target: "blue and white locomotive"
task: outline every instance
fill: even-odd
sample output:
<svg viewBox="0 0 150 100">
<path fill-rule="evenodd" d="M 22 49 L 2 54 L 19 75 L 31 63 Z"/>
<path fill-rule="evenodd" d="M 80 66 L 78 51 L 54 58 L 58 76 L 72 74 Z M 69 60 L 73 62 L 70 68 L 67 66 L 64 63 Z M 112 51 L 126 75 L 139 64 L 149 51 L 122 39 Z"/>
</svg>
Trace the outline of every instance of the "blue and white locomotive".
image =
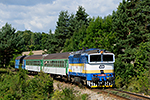
<svg viewBox="0 0 150 100">
<path fill-rule="evenodd" d="M 54 77 L 61 76 L 61 78 L 64 78 L 71 82 L 86 84 L 88 86 L 92 88 L 101 87 L 112 87 L 115 83 L 114 64 L 115 60 L 115 56 L 113 53 L 103 50 L 95 48 L 91 48 L 91 49 L 77 51 L 75 52 L 57 53 L 53 54 L 37 55 L 35 55 L 23 57 L 17 57 L 16 60 L 15 68 L 18 68 L 19 64 L 19 58 L 20 58 L 20 62 L 24 62 L 22 65 L 23 69 L 30 71 L 38 72 L 43 71 L 43 72 L 51 74 L 51 76 L 56 76 Z"/>
<path fill-rule="evenodd" d="M 99 87 L 112 87 L 114 84 L 115 77 L 114 74 L 114 66 L 115 58 L 114 54 L 107 51 L 93 48 L 94 49 L 88 49 L 83 51 L 83 50 L 75 52 L 71 54 L 70 53 L 69 60 L 69 71 L 68 75 L 73 76 L 71 77 L 76 77 L 77 82 L 79 80 L 86 82 L 87 86 L 92 87 L 90 88 Z"/>
</svg>

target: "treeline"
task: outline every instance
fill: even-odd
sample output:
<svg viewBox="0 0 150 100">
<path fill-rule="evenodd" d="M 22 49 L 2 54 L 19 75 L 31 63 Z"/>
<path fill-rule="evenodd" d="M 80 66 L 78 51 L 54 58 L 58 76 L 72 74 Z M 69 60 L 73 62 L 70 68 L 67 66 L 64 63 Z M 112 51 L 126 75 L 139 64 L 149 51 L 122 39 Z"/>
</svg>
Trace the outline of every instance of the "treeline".
<svg viewBox="0 0 150 100">
<path fill-rule="evenodd" d="M 115 67 L 116 81 L 116 87 L 122 87 L 129 90 L 139 92 L 143 92 L 149 94 L 150 82 L 149 72 L 150 64 L 150 57 L 149 59 L 150 51 L 150 0 L 123 0 L 118 7 L 117 11 L 113 11 L 112 15 L 109 15 L 103 18 L 98 16 L 96 17 L 90 18 L 83 7 L 79 6 L 77 11 L 75 15 L 73 14 L 69 14 L 68 11 L 61 11 L 58 19 L 56 29 L 53 35 L 50 29 L 50 33 L 34 33 L 28 30 L 24 31 L 19 31 L 15 32 L 13 28 L 7 24 L 1 29 L 0 34 L 1 35 L 0 40 L 0 54 L 1 58 L 5 58 L 6 60 L 0 59 L 4 64 L 8 64 L 10 60 L 7 55 L 9 55 L 11 59 L 14 54 L 19 52 L 33 50 L 43 49 L 47 49 L 47 53 L 65 52 L 70 51 L 74 51 L 79 50 L 83 48 L 98 48 L 105 49 L 114 53 L 116 57 Z M 14 36 L 14 43 L 10 40 Z M 8 25 L 10 28 L 9 30 Z"/>
</svg>

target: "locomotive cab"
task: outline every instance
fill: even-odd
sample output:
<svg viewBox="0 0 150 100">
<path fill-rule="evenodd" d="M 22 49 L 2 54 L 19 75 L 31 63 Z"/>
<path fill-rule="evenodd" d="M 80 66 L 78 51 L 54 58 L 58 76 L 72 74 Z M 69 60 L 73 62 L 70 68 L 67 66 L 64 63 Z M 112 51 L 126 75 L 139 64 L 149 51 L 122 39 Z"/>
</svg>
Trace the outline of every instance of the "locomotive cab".
<svg viewBox="0 0 150 100">
<path fill-rule="evenodd" d="M 114 78 L 115 80 L 114 71 L 114 66 L 115 58 L 114 54 L 107 51 L 107 52 L 103 50 L 101 50 L 101 51 L 97 53 L 93 53 L 88 55 L 88 69 L 90 74 L 87 75 L 88 85 L 91 87 L 112 87 L 114 84 Z"/>
</svg>

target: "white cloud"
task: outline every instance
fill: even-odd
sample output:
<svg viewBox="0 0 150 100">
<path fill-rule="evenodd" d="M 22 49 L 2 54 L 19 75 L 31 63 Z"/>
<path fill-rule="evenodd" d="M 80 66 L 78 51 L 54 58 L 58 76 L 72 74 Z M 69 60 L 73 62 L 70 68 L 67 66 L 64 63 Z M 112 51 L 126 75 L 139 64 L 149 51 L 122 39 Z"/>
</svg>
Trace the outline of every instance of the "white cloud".
<svg viewBox="0 0 150 100">
<path fill-rule="evenodd" d="M 117 10 L 116 9 L 119 4 L 119 2 L 122 0 L 107 0 L 107 3 L 106 0 L 56 0 L 52 2 L 44 4 L 45 3 L 37 3 L 34 5 L 26 6 L 27 4 L 26 2 L 26 5 L 16 5 L 4 4 L 0 3 L 0 15 L 1 13 L 0 20 L 0 28 L 7 22 L 11 24 L 12 24 L 12 26 L 18 30 L 23 30 L 27 29 L 32 31 L 35 32 L 48 32 L 51 28 L 53 32 L 56 26 L 56 22 L 58 18 L 60 11 L 69 11 L 69 13 L 76 13 L 78 6 L 83 6 L 88 14 L 92 17 L 95 16 L 95 17 L 100 16 L 102 17 L 112 13 L 113 10 Z"/>
</svg>

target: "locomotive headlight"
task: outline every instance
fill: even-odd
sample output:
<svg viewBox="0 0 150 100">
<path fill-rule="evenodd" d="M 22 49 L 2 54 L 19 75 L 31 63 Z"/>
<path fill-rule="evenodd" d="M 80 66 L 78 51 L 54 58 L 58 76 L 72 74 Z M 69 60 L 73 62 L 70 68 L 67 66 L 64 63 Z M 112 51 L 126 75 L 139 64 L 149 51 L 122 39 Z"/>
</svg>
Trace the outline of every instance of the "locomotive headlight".
<svg viewBox="0 0 150 100">
<path fill-rule="evenodd" d="M 102 54 L 103 52 L 104 51 L 99 52 Z"/>
</svg>

